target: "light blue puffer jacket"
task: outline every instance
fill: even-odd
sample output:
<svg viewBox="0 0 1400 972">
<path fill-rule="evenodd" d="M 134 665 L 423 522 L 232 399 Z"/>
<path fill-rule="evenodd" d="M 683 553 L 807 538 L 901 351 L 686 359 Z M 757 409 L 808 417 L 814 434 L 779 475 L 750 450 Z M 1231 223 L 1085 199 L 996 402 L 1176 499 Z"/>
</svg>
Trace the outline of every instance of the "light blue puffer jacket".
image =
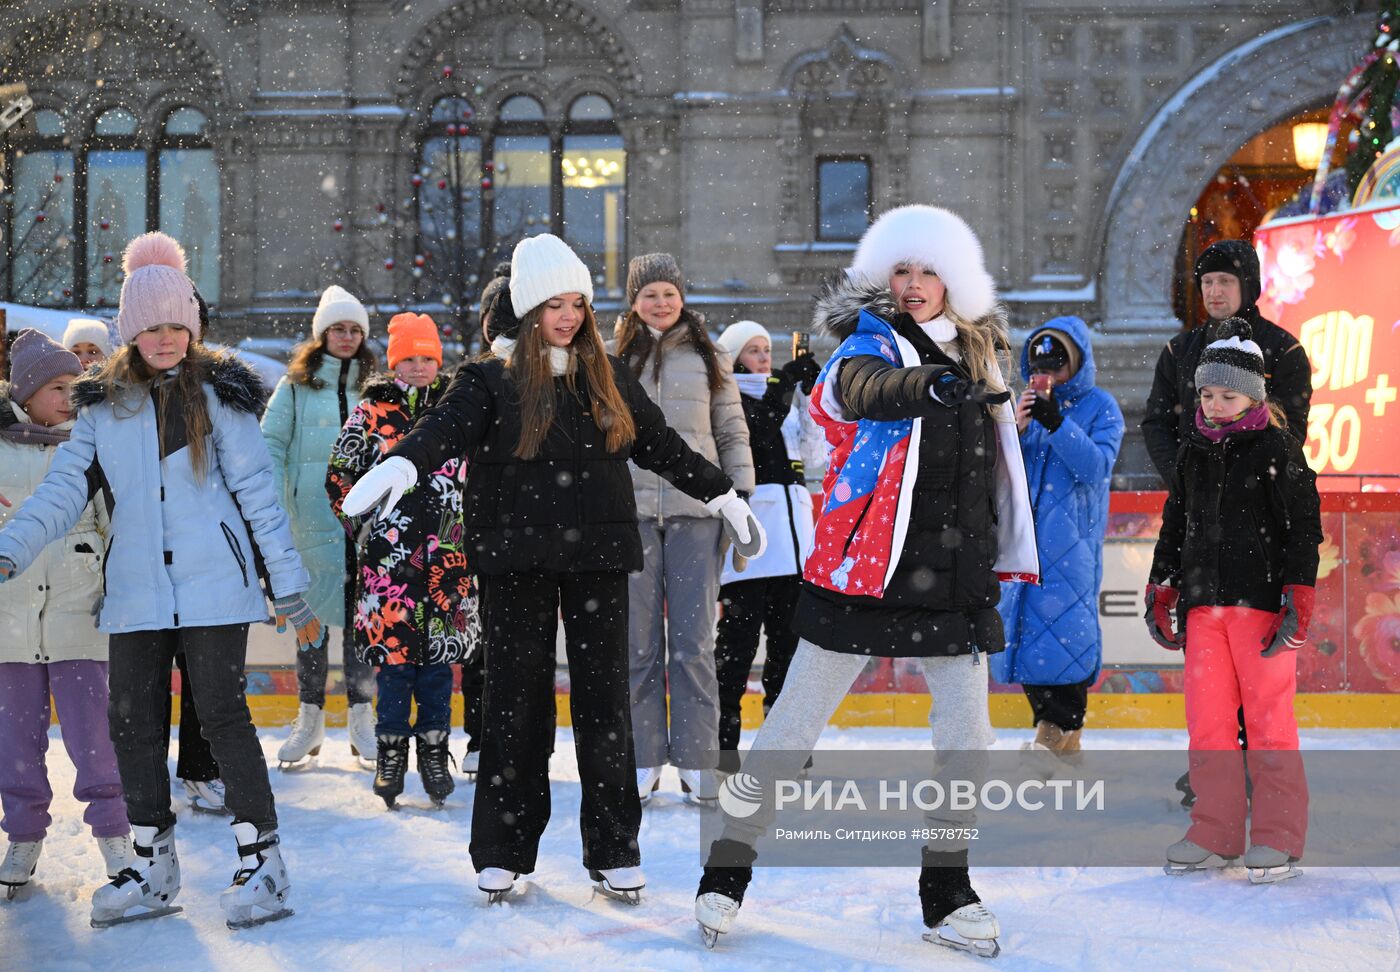
<svg viewBox="0 0 1400 972">
<path fill-rule="evenodd" d="M 344 397 L 344 415 L 347 419 L 359 403 L 360 364 L 354 360 L 343 362 L 327 354 L 315 375 L 325 384 L 319 390 L 304 384 L 294 385 L 284 376 L 276 387 L 260 424 L 271 455 L 278 499 L 290 513 L 294 542 L 313 580 L 305 600 L 324 623 L 341 627 L 347 623 L 345 597 L 348 535 L 333 513 L 324 484 L 332 450 L 344 423 L 341 404 Z"/>
<path fill-rule="evenodd" d="M 268 607 L 259 579 L 259 560 L 275 597 L 306 592 L 310 580 L 292 541 L 287 514 L 277 499 L 270 457 L 257 420 L 262 388 L 254 371 L 233 357 L 218 357 L 205 376 L 204 391 L 212 427 L 207 443 L 208 470 L 202 480 L 194 474 L 187 445 L 161 459 L 154 406 L 147 386 L 134 387 L 117 402 L 107 400 L 101 384 L 89 376 L 74 384 L 74 402 L 80 408 L 70 439 L 59 447 L 46 477 L 0 532 L 0 555 L 11 558 L 22 572 L 50 542 L 69 533 L 94 494 L 110 511 L 111 526 L 104 568 L 104 598 L 98 629 L 110 633 L 261 622 L 268 618 Z"/>
<path fill-rule="evenodd" d="M 1081 367 L 1065 384 L 1052 390 L 1064 421 L 1053 434 L 1033 419 L 1020 439 L 1033 509 L 1042 573 L 1041 585 L 1003 584 L 1001 606 L 1007 649 L 991 657 L 992 676 L 1004 684 L 1071 685 L 1098 676 L 1102 661 L 1102 637 L 1098 614 L 1098 598 L 1103 572 L 1103 546 L 1108 520 L 1110 479 L 1125 429 L 1121 411 L 1111 393 L 1095 386 L 1095 365 L 1087 325 L 1077 317 L 1060 317 L 1043 325 L 1064 332 L 1074 341 L 1082 355 Z M 1029 341 L 1020 356 L 1023 378 L 1029 378 Z"/>
</svg>

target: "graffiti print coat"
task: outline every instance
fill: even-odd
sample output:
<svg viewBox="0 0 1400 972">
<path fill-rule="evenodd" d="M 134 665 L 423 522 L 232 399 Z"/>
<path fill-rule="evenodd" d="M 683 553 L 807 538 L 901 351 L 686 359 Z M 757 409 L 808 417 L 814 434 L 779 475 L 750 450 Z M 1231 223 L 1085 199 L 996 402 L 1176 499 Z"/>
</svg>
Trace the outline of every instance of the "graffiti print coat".
<svg viewBox="0 0 1400 972">
<path fill-rule="evenodd" d="M 425 389 L 415 389 L 387 375 L 370 381 L 332 449 L 326 484 L 333 510 L 352 538 L 358 538 L 358 571 L 355 620 L 357 654 L 368 664 L 379 665 L 458 663 L 472 655 L 479 638 L 479 619 L 463 541 L 461 486 L 467 464 L 454 457 L 407 492 L 387 519 L 345 517 L 342 502 L 354 484 L 409 432 L 420 415 L 438 401 L 447 383 L 443 376 Z"/>
</svg>

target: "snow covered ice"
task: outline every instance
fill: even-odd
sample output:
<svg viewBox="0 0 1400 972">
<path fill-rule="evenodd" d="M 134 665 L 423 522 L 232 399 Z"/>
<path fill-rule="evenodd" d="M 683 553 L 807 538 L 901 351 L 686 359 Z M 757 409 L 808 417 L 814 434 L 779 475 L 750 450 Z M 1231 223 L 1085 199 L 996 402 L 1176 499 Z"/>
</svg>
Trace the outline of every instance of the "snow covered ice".
<svg viewBox="0 0 1400 972">
<path fill-rule="evenodd" d="M 226 819 L 192 814 L 177 795 L 184 914 L 97 932 L 87 926 L 90 895 L 102 878 L 102 860 L 70 795 L 74 776 L 54 729 L 50 763 L 55 816 L 34 883 L 21 900 L 0 906 L 0 968 L 8 972 L 113 972 L 128 969 L 301 970 L 381 970 L 441 968 L 722 970 L 797 967 L 809 970 L 873 968 L 1152 969 L 1395 969 L 1400 955 L 1400 869 L 1306 867 L 1303 878 L 1270 887 L 1251 887 L 1242 869 L 1190 878 L 1167 878 L 1159 868 L 973 868 L 976 887 L 1002 924 L 1002 955 L 991 964 L 922 942 L 916 868 L 758 869 L 734 929 L 712 953 L 703 949 L 692 912 L 698 874 L 697 812 L 684 804 L 674 772 L 645 811 L 640 839 L 648 884 L 642 905 L 633 908 L 596 895 L 579 859 L 577 775 L 570 732 L 561 730 L 553 765 L 553 817 L 542 843 L 538 871 L 520 882 L 522 896 L 488 908 L 467 857 L 473 787 L 460 782 L 445 811 L 432 811 L 416 773 L 410 773 L 398 813 L 387 812 L 351 756 L 344 729 L 334 729 L 310 769 L 273 775 L 295 917 L 247 932 L 229 932 L 217 899 L 233 872 L 232 841 Z M 867 728 L 827 731 L 821 748 L 859 749 L 926 748 L 926 730 Z M 1392 749 L 1400 747 L 1400 731 L 1315 730 L 1302 732 L 1303 749 Z M 1085 744 L 1097 748 L 1185 750 L 1184 732 L 1095 729 Z M 281 727 L 261 734 L 270 766 L 289 729 Z M 996 749 L 1017 749 L 1030 732 L 1000 730 Z"/>
</svg>

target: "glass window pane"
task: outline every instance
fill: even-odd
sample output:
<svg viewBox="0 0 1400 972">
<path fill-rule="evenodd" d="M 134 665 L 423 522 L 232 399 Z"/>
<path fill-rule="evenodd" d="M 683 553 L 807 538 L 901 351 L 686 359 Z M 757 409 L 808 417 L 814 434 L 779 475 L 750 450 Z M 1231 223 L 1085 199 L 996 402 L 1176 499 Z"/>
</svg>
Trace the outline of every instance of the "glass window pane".
<svg viewBox="0 0 1400 972">
<path fill-rule="evenodd" d="M 540 103 L 534 98 L 522 95 L 512 97 L 503 104 L 500 110 L 499 119 L 503 121 L 543 121 L 545 117 L 544 111 Z"/>
<path fill-rule="evenodd" d="M 190 276 L 207 303 L 216 303 L 219 298 L 220 276 L 220 252 L 219 248 L 221 217 L 219 172 L 211 149 L 170 149 L 159 152 L 160 197 L 159 204 L 159 228 L 179 240 L 186 251 Z"/>
<path fill-rule="evenodd" d="M 133 135 L 137 133 L 137 120 L 133 114 L 121 109 L 113 109 L 103 113 L 97 120 L 95 127 L 95 134 L 104 136 Z"/>
<path fill-rule="evenodd" d="M 61 151 L 34 151 L 16 155 L 14 168 L 13 225 L 8 238 L 13 246 L 12 282 L 14 299 L 18 302 L 45 305 L 67 305 L 72 303 L 74 265 L 73 226 L 74 170 L 72 154 Z"/>
<path fill-rule="evenodd" d="M 608 120 L 613 118 L 613 107 L 607 99 L 595 94 L 586 94 L 576 99 L 572 104 L 569 110 L 569 120 Z"/>
<path fill-rule="evenodd" d="M 115 306 L 118 302 L 121 282 L 119 278 L 122 250 L 131 239 L 146 231 L 146 153 L 141 151 L 94 151 L 87 154 L 87 303 L 92 306 Z"/>
<path fill-rule="evenodd" d="M 550 139 L 544 136 L 504 136 L 496 139 L 494 149 L 494 169 L 495 201 L 493 227 L 497 259 L 508 258 L 515 243 L 524 237 L 549 232 L 551 225 Z"/>
<path fill-rule="evenodd" d="M 599 280 L 602 290 L 610 295 L 621 294 L 625 279 L 625 210 L 626 156 L 622 137 L 617 135 L 569 136 L 563 140 L 563 172 L 565 237 Z"/>
<path fill-rule="evenodd" d="M 65 127 L 63 118 L 58 112 L 48 109 L 41 109 L 34 114 L 35 132 L 42 137 L 57 137 L 63 135 Z"/>
<path fill-rule="evenodd" d="M 423 151 L 422 183 L 418 190 L 419 254 L 425 258 L 421 267 L 415 264 L 411 271 L 418 282 L 419 293 L 427 295 L 451 294 L 456 299 L 464 299 L 472 290 L 471 276 L 481 276 L 482 254 L 477 253 L 481 245 L 481 143 L 477 137 L 440 137 L 426 140 Z"/>
<path fill-rule="evenodd" d="M 866 160 L 823 160 L 818 166 L 818 238 L 828 240 L 857 240 L 868 226 L 870 193 L 870 166 Z"/>
<path fill-rule="evenodd" d="M 470 105 L 466 100 L 458 98 L 443 98 L 434 103 L 431 115 L 431 122 L 456 123 L 470 121 L 473 116 L 473 111 Z"/>
<path fill-rule="evenodd" d="M 204 136 L 207 122 L 206 116 L 194 108 L 179 108 L 171 113 L 167 119 L 165 126 L 166 134 L 174 136 Z"/>
</svg>

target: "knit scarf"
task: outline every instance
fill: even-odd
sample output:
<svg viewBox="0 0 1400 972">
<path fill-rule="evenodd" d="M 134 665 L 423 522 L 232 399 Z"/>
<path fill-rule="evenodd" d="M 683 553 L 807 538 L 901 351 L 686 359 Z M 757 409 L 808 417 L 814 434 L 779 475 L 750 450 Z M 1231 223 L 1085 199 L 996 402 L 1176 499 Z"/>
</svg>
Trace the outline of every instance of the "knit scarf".
<svg viewBox="0 0 1400 972">
<path fill-rule="evenodd" d="M 571 349 L 550 346 L 549 352 L 551 371 L 556 378 L 568 374 L 572 366 L 573 355 Z M 491 342 L 491 350 L 494 355 L 507 363 L 511 361 L 517 341 L 503 336 L 498 336 Z"/>
<path fill-rule="evenodd" d="M 762 398 L 766 393 L 770 376 L 769 374 L 735 373 L 734 378 L 741 394 L 756 398 Z"/>
<path fill-rule="evenodd" d="M 52 427 L 46 426 L 31 422 L 29 415 L 17 404 L 11 401 L 10 406 L 17 420 L 13 423 L 0 429 L 0 438 L 21 445 L 57 445 L 69 440 L 72 427 L 71 421 Z"/>
<path fill-rule="evenodd" d="M 1269 423 L 1269 411 L 1266 404 L 1261 403 L 1247 410 L 1233 420 L 1223 423 L 1216 423 L 1206 417 L 1202 409 L 1198 407 L 1195 418 L 1196 429 L 1210 441 L 1218 444 L 1231 434 L 1238 432 L 1263 430 Z"/>
</svg>

